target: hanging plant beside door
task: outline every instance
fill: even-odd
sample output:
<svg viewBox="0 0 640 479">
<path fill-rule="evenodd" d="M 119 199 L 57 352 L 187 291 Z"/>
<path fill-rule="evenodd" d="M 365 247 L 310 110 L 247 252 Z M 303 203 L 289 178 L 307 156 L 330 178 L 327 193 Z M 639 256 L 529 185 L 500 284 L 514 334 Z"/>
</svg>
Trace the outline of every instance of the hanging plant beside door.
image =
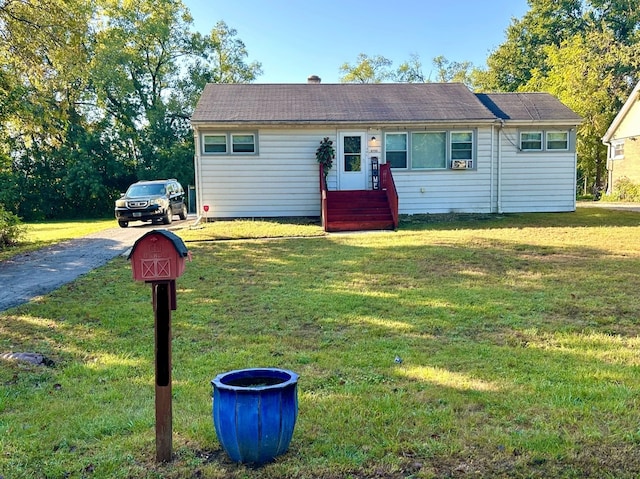
<svg viewBox="0 0 640 479">
<path fill-rule="evenodd" d="M 333 161 L 335 158 L 335 150 L 332 145 L 333 145 L 333 141 L 329 137 L 325 137 L 320 143 L 320 145 L 316 151 L 316 158 L 318 163 L 322 165 L 325 179 L 325 183 L 328 174 L 333 165 Z"/>
</svg>

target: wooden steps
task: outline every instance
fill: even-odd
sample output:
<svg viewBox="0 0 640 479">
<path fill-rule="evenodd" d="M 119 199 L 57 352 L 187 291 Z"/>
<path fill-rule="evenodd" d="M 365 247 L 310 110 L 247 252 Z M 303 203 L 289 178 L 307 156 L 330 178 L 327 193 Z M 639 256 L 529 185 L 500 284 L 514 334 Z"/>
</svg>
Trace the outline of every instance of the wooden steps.
<svg viewBox="0 0 640 479">
<path fill-rule="evenodd" d="M 370 230 L 393 230 L 395 225 L 385 190 L 363 190 L 361 191 L 327 191 L 327 212 L 325 230 L 330 232 Z"/>
</svg>

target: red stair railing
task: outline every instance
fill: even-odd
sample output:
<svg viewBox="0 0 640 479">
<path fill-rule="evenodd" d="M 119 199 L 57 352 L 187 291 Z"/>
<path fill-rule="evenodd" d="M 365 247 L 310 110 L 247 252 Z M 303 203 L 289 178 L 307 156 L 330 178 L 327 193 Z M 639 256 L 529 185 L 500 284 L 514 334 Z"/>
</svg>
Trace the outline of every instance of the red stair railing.
<svg viewBox="0 0 640 479">
<path fill-rule="evenodd" d="M 398 228 L 398 194 L 389 163 L 380 165 L 381 185 L 382 190 L 386 191 L 387 198 L 391 211 L 393 220 L 394 228 Z"/>
</svg>

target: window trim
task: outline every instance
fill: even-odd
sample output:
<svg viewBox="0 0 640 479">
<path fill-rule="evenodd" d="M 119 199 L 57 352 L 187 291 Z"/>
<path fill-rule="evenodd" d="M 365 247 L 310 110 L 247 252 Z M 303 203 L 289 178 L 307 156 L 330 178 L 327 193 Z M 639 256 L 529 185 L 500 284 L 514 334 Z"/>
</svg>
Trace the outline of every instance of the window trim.
<svg viewBox="0 0 640 479">
<path fill-rule="evenodd" d="M 230 154 L 235 155 L 252 155 L 256 154 L 257 148 L 257 141 L 256 143 L 257 136 L 254 132 L 229 132 L 229 143 L 231 147 Z M 236 143 L 234 143 L 234 137 L 238 137 L 241 136 L 251 136 L 253 140 L 252 144 L 253 146 L 253 151 L 234 151 L 234 146 L 235 148 Z M 240 144 L 250 144 L 248 143 L 237 143 Z"/>
<path fill-rule="evenodd" d="M 477 142 L 478 136 L 477 129 L 472 128 L 470 129 L 432 129 L 419 129 L 421 130 L 410 129 L 398 131 L 384 131 L 383 152 L 383 157 L 387 163 L 387 156 L 386 141 L 387 135 L 400 134 L 404 134 L 407 142 L 406 147 L 406 167 L 402 168 L 396 167 L 392 167 L 394 171 L 401 172 L 432 172 L 453 170 L 452 166 L 452 154 L 453 134 L 458 133 L 467 133 L 471 134 L 471 158 L 462 161 L 471 161 L 471 167 L 465 169 L 470 170 L 477 170 Z M 414 133 L 445 133 L 445 159 L 443 167 L 433 168 L 414 168 L 412 156 L 412 138 Z"/>
<path fill-rule="evenodd" d="M 218 132 L 211 131 L 201 132 L 200 137 L 201 146 L 200 148 L 202 156 L 256 156 L 259 154 L 258 150 L 259 138 L 258 131 L 237 130 L 239 131 L 216 131 Z M 210 136 L 225 137 L 225 152 L 205 152 L 205 137 Z M 247 136 L 249 135 L 253 137 L 253 151 L 249 152 L 239 152 L 233 151 L 234 147 L 233 139 L 237 136 Z"/>
<path fill-rule="evenodd" d="M 202 139 L 202 154 L 209 155 L 227 155 L 229 150 L 228 145 L 228 139 L 226 133 L 203 133 L 201 137 Z M 206 151 L 207 144 L 205 140 L 206 137 L 223 137 L 225 140 L 224 147 L 225 145 L 225 152 L 211 151 Z"/>
<path fill-rule="evenodd" d="M 624 159 L 624 152 L 625 140 L 615 140 L 611 142 L 611 155 L 610 159 L 615 160 L 620 160 Z"/>
<path fill-rule="evenodd" d="M 399 152 L 404 151 L 405 155 L 405 167 L 393 167 L 394 170 L 399 171 L 407 171 L 411 168 L 409 167 L 410 163 L 410 131 L 391 131 L 389 132 L 384 132 L 384 141 L 383 145 L 384 149 L 384 154 L 385 164 L 387 161 L 387 153 L 388 151 L 386 147 L 387 143 L 387 135 L 404 135 L 405 139 L 405 150 L 388 150 L 394 152 Z"/>
<path fill-rule="evenodd" d="M 518 143 L 512 142 L 510 143 L 517 149 L 517 153 L 533 154 L 546 153 L 575 153 L 575 130 L 571 128 L 555 128 L 551 127 L 550 129 L 542 129 L 538 130 L 530 129 L 522 129 L 518 130 Z M 522 148 L 522 135 L 528 133 L 540 133 L 542 136 L 542 143 L 540 149 L 526 149 Z M 567 147 L 564 149 L 549 148 L 548 141 L 548 135 L 552 133 L 562 133 L 566 134 Z"/>
<path fill-rule="evenodd" d="M 545 135 L 543 130 L 524 130 L 519 132 L 519 150 L 523 152 L 541 152 L 545 150 Z M 523 148 L 523 134 L 540 134 L 540 148 Z M 532 142 L 538 140 L 527 140 L 527 142 Z"/>
<path fill-rule="evenodd" d="M 567 130 L 546 130 L 545 133 L 545 148 L 547 151 L 560 152 L 564 152 L 569 151 L 570 143 L 570 132 Z M 566 148 L 549 148 L 549 135 L 554 133 L 562 133 L 566 135 Z"/>
</svg>

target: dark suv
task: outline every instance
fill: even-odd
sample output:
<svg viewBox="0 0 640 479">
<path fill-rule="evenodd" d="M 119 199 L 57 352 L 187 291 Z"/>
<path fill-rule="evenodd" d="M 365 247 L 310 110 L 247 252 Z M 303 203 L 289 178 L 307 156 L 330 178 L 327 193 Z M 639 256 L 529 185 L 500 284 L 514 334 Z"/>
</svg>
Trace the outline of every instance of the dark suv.
<svg viewBox="0 0 640 479">
<path fill-rule="evenodd" d="M 115 216 L 120 226 L 126 228 L 130 221 L 161 221 L 165 224 L 171 224 L 174 215 L 178 215 L 183 220 L 187 218 L 187 209 L 184 191 L 179 182 L 173 178 L 166 180 L 140 181 L 131 185 L 126 192 L 115 204 Z"/>
</svg>

